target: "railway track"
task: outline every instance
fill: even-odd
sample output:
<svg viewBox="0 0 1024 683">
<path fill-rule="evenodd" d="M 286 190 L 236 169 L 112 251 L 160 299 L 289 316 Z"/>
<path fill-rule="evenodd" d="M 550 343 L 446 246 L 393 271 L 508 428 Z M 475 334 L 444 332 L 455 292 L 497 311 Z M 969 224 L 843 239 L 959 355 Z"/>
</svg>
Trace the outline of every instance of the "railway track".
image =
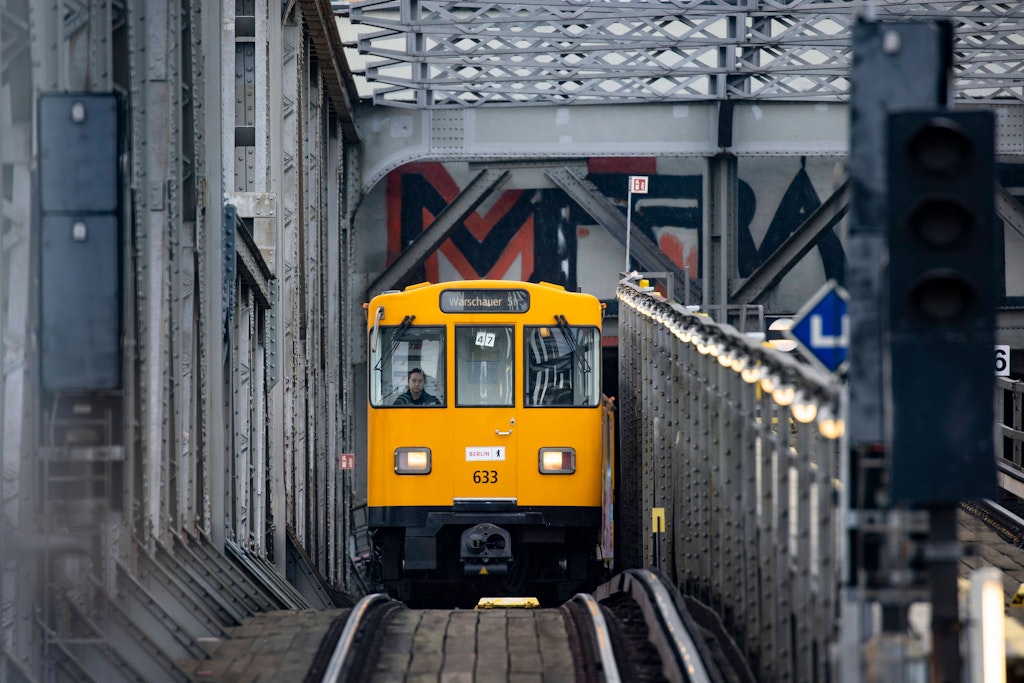
<svg viewBox="0 0 1024 683">
<path fill-rule="evenodd" d="M 990 526 L 1007 542 L 1017 547 L 1024 547 L 1024 472 L 1009 462 L 997 462 L 997 476 L 1000 492 L 999 500 L 988 500 L 972 503 L 962 503 L 961 508 L 986 522 Z"/>
<path fill-rule="evenodd" d="M 579 594 L 558 608 L 449 610 L 414 610 L 379 593 L 364 598 L 330 627 L 305 682 L 436 680 L 446 677 L 484 681 L 505 681 L 528 673 L 537 680 L 585 683 L 707 683 L 742 682 L 754 680 L 725 636 L 694 618 L 676 591 L 657 573 L 647 570 L 628 570 L 589 594 Z"/>
</svg>

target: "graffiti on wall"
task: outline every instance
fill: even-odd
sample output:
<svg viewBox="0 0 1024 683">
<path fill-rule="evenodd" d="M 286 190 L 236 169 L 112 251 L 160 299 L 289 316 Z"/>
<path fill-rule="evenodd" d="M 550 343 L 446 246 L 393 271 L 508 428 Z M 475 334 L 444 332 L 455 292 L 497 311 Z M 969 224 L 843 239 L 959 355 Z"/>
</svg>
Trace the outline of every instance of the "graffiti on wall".
<svg viewBox="0 0 1024 683">
<path fill-rule="evenodd" d="M 574 290 L 579 284 L 578 241 L 595 229 L 594 221 L 559 188 L 505 190 L 486 208 L 470 214 L 416 272 L 409 274 L 404 284 L 421 281 L 437 282 L 458 279 L 516 279 L 553 282 Z M 649 193 L 633 196 L 632 221 L 683 271 L 695 278 L 701 278 L 701 249 L 703 234 L 703 176 L 656 174 L 656 159 L 591 160 L 587 178 L 625 214 L 629 174 L 649 174 Z M 737 276 L 748 277 L 820 206 L 821 200 L 802 161 L 780 197 L 758 197 L 749 183 L 740 179 L 738 200 Z M 416 163 L 403 166 L 387 176 L 388 264 L 394 261 L 463 189 L 441 163 Z M 817 245 L 825 277 L 843 281 L 846 260 L 839 238 L 830 231 Z M 778 203 L 759 239 L 755 240 L 752 225 L 759 202 Z"/>
</svg>

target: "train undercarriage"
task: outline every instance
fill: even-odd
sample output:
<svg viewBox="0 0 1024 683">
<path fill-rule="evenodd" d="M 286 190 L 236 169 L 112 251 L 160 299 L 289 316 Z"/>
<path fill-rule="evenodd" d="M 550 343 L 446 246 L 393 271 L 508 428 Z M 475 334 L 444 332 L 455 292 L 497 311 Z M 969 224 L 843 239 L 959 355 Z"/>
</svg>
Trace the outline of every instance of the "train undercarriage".
<svg viewBox="0 0 1024 683">
<path fill-rule="evenodd" d="M 437 528 L 377 528 L 374 535 L 376 578 L 389 595 L 414 607 L 472 607 L 483 597 L 536 597 L 542 606 L 559 605 L 577 593 L 590 590 L 605 578 L 605 566 L 598 556 L 599 529 L 591 527 L 558 527 L 485 522 L 445 524 Z"/>
</svg>

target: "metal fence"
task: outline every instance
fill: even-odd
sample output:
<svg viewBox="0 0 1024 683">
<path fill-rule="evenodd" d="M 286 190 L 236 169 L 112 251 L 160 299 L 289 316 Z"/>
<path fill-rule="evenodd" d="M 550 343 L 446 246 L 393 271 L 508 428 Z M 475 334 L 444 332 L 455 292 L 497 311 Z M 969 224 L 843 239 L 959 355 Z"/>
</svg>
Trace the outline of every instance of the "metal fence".
<svg viewBox="0 0 1024 683">
<path fill-rule="evenodd" d="M 1024 463 L 1024 382 L 1006 377 L 996 377 L 996 437 L 995 444 L 997 457 L 1020 468 Z"/>
<path fill-rule="evenodd" d="M 840 473 L 842 385 L 830 375 L 765 345 L 758 336 L 749 336 L 663 298 L 641 281 L 626 279 L 619 284 L 619 422 L 621 431 L 617 502 L 617 558 L 621 568 L 656 566 L 672 579 L 683 594 L 714 610 L 745 654 L 756 678 L 767 681 L 823 681 L 835 678 L 829 655 L 837 639 L 837 597 L 842 542 Z"/>
</svg>

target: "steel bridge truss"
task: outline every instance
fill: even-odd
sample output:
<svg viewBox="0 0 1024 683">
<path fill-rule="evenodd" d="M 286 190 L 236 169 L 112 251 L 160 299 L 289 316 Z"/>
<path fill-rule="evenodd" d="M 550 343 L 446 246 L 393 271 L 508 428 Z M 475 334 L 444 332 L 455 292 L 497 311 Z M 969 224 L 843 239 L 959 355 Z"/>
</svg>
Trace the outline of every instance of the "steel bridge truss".
<svg viewBox="0 0 1024 683">
<path fill-rule="evenodd" d="M 685 595 L 717 613 L 753 668 L 757 681 L 836 681 L 831 652 L 838 638 L 836 611 L 843 552 L 838 531 L 844 493 L 839 483 L 843 390 L 839 381 L 774 349 L 732 327 L 692 313 L 630 278 L 619 282 L 619 385 L 617 425 L 621 435 L 616 486 L 616 564 L 659 568 Z"/>
<path fill-rule="evenodd" d="M 374 104 L 421 108 L 451 108 L 505 105 L 562 105 L 591 103 L 732 100 L 845 101 L 850 89 L 851 28 L 862 15 L 881 20 L 950 20 L 954 31 L 955 96 L 962 101 L 993 103 L 1024 100 L 1024 9 L 1022 3 L 941 1 L 893 2 L 726 0 L 524 0 L 503 3 L 431 0 L 367 0 L 350 4 L 333 3 L 336 13 L 376 31 L 361 32 L 356 44 L 360 53 L 369 57 L 364 76 L 374 85 Z"/>
</svg>

